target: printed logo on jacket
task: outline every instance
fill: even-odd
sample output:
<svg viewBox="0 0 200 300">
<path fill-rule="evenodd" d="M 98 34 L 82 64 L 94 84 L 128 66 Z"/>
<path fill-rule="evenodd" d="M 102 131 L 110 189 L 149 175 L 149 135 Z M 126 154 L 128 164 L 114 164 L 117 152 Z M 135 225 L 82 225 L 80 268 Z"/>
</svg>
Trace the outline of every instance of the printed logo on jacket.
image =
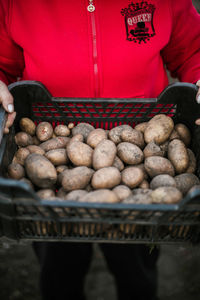
<svg viewBox="0 0 200 300">
<path fill-rule="evenodd" d="M 125 19 L 125 21 L 126 33 L 128 42 L 129 41 L 133 41 L 133 42 L 141 44 L 142 42 L 146 43 L 148 41 L 154 36 L 155 36 L 155 31 L 153 23 L 153 18 L 155 9 L 155 5 L 151 4 L 150 4 L 146 1 L 142 1 L 144 2 L 135 3 L 131 2 L 128 6 L 128 7 L 121 10 L 122 17 L 123 15 Z"/>
</svg>

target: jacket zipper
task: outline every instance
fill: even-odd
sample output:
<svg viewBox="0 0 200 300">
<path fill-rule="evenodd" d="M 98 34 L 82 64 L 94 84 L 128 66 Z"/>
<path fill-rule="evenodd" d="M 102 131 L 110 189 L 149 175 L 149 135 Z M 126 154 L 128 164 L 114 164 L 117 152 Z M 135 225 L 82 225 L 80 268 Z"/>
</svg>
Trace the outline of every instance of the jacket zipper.
<svg viewBox="0 0 200 300">
<path fill-rule="evenodd" d="M 87 8 L 90 14 L 91 25 L 92 33 L 92 44 L 93 62 L 94 82 L 94 96 L 96 97 L 100 97 L 99 88 L 99 70 L 98 70 L 97 47 L 96 29 L 96 23 L 94 11 L 95 11 L 95 7 L 92 0 L 89 0 L 89 5 Z"/>
</svg>

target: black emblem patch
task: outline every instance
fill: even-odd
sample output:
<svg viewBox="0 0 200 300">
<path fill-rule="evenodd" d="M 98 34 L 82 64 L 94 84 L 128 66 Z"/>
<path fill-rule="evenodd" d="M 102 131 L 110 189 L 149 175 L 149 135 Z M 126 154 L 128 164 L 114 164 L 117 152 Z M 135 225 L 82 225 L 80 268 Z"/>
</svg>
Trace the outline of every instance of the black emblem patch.
<svg viewBox="0 0 200 300">
<path fill-rule="evenodd" d="M 121 10 L 122 17 L 123 15 L 125 19 L 126 32 L 128 41 L 132 41 L 140 43 L 142 42 L 146 43 L 149 39 L 155 35 L 155 30 L 153 24 L 153 17 L 155 9 L 155 5 L 149 3 L 145 1 L 143 1 L 139 3 L 135 3 L 131 2 L 128 6 L 128 7 Z"/>
</svg>

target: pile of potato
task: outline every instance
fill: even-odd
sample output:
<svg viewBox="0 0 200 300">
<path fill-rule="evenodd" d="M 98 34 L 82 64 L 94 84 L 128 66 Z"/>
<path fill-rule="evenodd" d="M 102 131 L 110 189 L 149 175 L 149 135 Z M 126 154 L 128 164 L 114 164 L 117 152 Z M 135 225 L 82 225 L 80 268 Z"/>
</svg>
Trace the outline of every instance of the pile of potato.
<svg viewBox="0 0 200 300">
<path fill-rule="evenodd" d="M 84 202 L 131 203 L 149 204 L 154 203 L 178 203 L 188 192 L 194 186 L 199 185 L 199 178 L 195 175 L 196 165 L 195 155 L 189 147 L 191 140 L 191 135 L 187 127 L 183 124 L 174 124 L 173 119 L 163 114 L 155 115 L 149 122 L 139 123 L 134 129 L 128 125 L 121 125 L 108 131 L 100 128 L 96 129 L 91 125 L 86 123 L 79 123 L 76 127 L 71 123 L 67 125 L 59 125 L 54 128 L 47 122 L 41 122 L 36 126 L 33 121 L 28 118 L 21 118 L 20 123 L 21 131 L 15 135 L 15 141 L 18 147 L 12 162 L 8 167 L 8 177 L 27 182 L 36 192 L 41 199 L 49 199 L 71 200 Z"/>
</svg>

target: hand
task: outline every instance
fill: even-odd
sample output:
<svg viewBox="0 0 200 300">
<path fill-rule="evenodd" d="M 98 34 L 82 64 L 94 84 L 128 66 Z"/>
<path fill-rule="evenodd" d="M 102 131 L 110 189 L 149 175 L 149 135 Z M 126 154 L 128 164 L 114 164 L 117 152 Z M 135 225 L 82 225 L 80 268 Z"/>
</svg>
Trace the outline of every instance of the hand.
<svg viewBox="0 0 200 300">
<path fill-rule="evenodd" d="M 16 114 L 16 112 L 14 112 L 13 98 L 6 85 L 1 80 L 0 82 L 0 102 L 7 113 L 8 113 L 6 122 L 4 130 L 4 133 L 8 133 L 9 131 L 9 127 L 11 127 L 14 121 Z"/>
</svg>

